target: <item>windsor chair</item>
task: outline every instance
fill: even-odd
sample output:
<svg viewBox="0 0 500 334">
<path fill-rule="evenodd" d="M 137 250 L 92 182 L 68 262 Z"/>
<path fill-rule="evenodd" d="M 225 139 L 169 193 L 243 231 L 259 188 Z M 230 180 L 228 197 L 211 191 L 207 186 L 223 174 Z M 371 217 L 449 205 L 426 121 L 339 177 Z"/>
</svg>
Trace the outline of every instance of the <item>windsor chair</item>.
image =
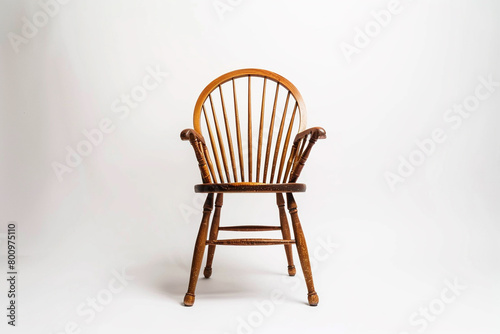
<svg viewBox="0 0 500 334">
<path fill-rule="evenodd" d="M 195 192 L 208 194 L 203 207 L 203 214 L 195 245 L 188 288 L 184 301 L 185 307 L 194 305 L 196 287 L 205 249 L 208 245 L 207 261 L 203 276 L 210 278 L 215 249 L 217 245 L 284 245 L 288 266 L 288 274 L 294 277 L 296 270 L 293 262 L 292 245 L 295 243 L 308 291 L 308 301 L 311 306 L 317 306 L 319 299 L 314 287 L 306 241 L 297 212 L 297 205 L 292 193 L 306 191 L 306 184 L 296 183 L 313 146 L 318 139 L 326 138 L 326 131 L 318 126 L 306 130 L 306 109 L 300 93 L 292 83 L 278 74 L 266 70 L 256 69 L 241 69 L 224 74 L 213 81 L 203 90 L 196 103 L 193 116 L 194 129 L 186 129 L 181 132 L 181 139 L 190 141 L 195 153 L 203 183 L 194 186 Z M 224 193 L 275 193 L 280 222 L 280 226 L 254 225 L 224 226 L 219 225 Z M 219 231 L 271 231 L 280 229 L 283 239 L 252 238 L 248 239 L 218 239 Z M 295 239 L 291 239 L 290 231 L 285 208 L 284 193 L 286 193 L 287 203 Z M 214 194 L 217 194 L 215 200 L 215 209 L 211 224 L 209 222 L 214 202 Z M 297 133 L 294 138 L 291 147 L 290 142 L 293 133 Z M 207 142 L 202 133 L 209 134 Z M 229 100 L 223 97 L 230 96 Z"/>
</svg>

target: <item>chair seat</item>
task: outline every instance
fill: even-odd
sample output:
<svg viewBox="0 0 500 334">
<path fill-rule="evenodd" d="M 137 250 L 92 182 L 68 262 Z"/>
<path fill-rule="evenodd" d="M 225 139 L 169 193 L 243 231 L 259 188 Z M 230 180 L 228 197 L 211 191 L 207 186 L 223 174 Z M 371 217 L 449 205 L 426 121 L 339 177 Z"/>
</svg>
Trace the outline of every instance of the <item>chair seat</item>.
<svg viewBox="0 0 500 334">
<path fill-rule="evenodd" d="M 213 183 L 199 184 L 194 187 L 196 193 L 225 193 L 229 192 L 234 193 L 281 193 L 302 192 L 306 192 L 306 185 L 302 183 L 292 183 L 272 184 L 266 183 L 244 182 L 237 182 L 235 183 Z"/>
</svg>

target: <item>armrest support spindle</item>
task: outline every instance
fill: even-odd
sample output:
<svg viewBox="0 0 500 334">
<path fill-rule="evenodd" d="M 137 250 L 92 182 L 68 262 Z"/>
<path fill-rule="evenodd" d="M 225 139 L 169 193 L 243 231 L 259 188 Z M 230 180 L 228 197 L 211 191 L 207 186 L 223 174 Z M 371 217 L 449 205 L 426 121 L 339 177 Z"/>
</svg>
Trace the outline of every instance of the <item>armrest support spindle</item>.
<svg viewBox="0 0 500 334">
<path fill-rule="evenodd" d="M 319 127 L 313 127 L 297 134 L 294 141 L 291 153 L 291 157 L 293 157 L 293 167 L 290 174 L 289 183 L 295 183 L 300 175 L 305 164 L 309 156 L 311 150 L 314 145 L 318 139 L 326 139 L 326 132 L 323 128 Z M 299 149 L 299 147 L 303 147 L 309 137 L 309 141 L 305 149 Z M 302 145 L 298 145 L 301 143 L 302 141 Z"/>
<path fill-rule="evenodd" d="M 204 139 L 202 135 L 196 131 L 192 129 L 184 129 L 180 135 L 181 139 L 185 141 L 189 140 L 194 150 L 201 174 L 203 183 L 213 183 L 210 175 L 211 163 L 209 166 L 207 163 L 206 154 L 208 158 L 208 153 Z"/>
</svg>

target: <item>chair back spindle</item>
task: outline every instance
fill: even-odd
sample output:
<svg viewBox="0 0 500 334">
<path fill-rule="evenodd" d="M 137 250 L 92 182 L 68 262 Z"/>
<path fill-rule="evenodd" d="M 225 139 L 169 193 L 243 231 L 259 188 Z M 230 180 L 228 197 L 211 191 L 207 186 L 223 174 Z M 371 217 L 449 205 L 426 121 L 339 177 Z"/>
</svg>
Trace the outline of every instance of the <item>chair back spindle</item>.
<svg viewBox="0 0 500 334">
<path fill-rule="evenodd" d="M 290 174 L 300 162 L 302 155 L 308 151 L 307 136 L 294 145 L 290 144 L 295 134 L 304 130 L 306 123 L 306 110 L 301 96 L 295 86 L 286 79 L 273 72 L 255 69 L 246 69 L 230 72 L 216 79 L 205 88 L 196 103 L 194 115 L 194 129 L 199 133 L 208 136 L 208 141 L 199 146 L 207 161 L 207 166 L 203 166 L 203 183 L 230 183 L 234 182 L 271 183 L 296 182 Z M 253 115 L 252 105 L 260 105 L 260 111 Z"/>
</svg>

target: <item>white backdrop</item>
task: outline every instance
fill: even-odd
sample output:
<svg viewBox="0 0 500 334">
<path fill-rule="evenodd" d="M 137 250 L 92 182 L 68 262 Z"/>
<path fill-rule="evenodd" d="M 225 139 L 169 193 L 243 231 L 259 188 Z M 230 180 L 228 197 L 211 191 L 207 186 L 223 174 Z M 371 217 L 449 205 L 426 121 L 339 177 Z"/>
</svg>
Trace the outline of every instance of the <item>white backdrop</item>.
<svg viewBox="0 0 500 334">
<path fill-rule="evenodd" d="M 1 269 L 6 273 L 7 222 L 17 221 L 18 244 L 17 328 L 7 325 L 6 311 L 2 311 L 0 327 L 14 333 L 273 333 L 277 332 L 358 333 L 498 333 L 500 329 L 499 191 L 500 4 L 493 0 L 459 1 L 262 1 L 226 0 L 160 1 L 2 0 L 0 14 L 1 199 L 0 216 Z M 286 261 L 282 247 L 217 248 L 211 280 L 199 279 L 196 304 L 191 308 L 180 306 L 188 281 L 193 246 L 201 216 L 202 196 L 193 194 L 193 185 L 201 181 L 191 146 L 178 138 L 181 129 L 192 127 L 192 111 L 199 93 L 211 80 L 228 71 L 245 67 L 263 68 L 279 73 L 298 86 L 308 107 L 308 126 L 324 126 L 329 138 L 316 144 L 300 180 L 308 184 L 308 192 L 296 196 L 313 264 L 313 272 L 320 302 L 317 308 L 308 307 L 302 272 L 291 278 L 286 275 Z M 273 196 L 226 195 L 221 223 L 276 223 L 278 216 Z M 0 280 L 0 305 L 7 305 L 7 282 Z"/>
</svg>

